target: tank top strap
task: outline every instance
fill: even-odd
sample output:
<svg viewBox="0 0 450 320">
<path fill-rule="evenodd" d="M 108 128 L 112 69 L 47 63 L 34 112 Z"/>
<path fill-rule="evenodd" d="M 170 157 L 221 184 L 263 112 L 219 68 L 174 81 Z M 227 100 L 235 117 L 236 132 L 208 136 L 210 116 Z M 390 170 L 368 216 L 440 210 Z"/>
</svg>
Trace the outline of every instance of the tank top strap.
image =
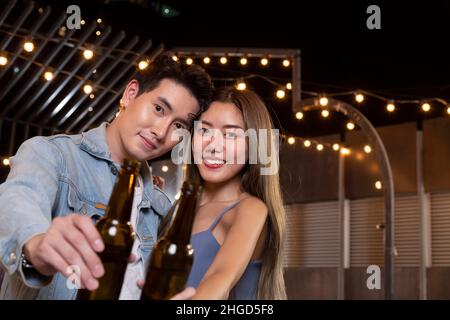
<svg viewBox="0 0 450 320">
<path fill-rule="evenodd" d="M 235 207 L 241 200 L 237 200 L 237 201 L 230 205 L 226 207 L 214 221 L 211 225 L 209 229 L 211 231 L 215 228 L 220 221 L 226 213 Z"/>
</svg>

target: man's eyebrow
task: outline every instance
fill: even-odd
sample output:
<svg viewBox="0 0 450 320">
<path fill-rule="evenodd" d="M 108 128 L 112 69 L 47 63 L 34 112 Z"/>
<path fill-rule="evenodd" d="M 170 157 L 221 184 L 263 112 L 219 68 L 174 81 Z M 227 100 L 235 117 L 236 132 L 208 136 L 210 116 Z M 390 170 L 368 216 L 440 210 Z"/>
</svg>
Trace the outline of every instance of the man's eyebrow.
<svg viewBox="0 0 450 320">
<path fill-rule="evenodd" d="M 172 113 L 173 109 L 172 106 L 165 97 L 158 97 L 158 100 L 163 103 L 163 104 L 167 106 L 167 107 Z"/>
</svg>

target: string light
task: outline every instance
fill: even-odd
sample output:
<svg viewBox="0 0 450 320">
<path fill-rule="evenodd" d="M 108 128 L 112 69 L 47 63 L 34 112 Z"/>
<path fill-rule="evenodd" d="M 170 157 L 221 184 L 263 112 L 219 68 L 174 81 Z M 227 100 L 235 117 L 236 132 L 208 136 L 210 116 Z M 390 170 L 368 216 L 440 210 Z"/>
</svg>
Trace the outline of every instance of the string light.
<svg viewBox="0 0 450 320">
<path fill-rule="evenodd" d="M 296 118 L 299 120 L 303 119 L 304 116 L 302 112 L 297 112 L 296 114 Z"/>
<path fill-rule="evenodd" d="M 240 64 L 243 65 L 247 65 L 248 61 L 249 60 L 245 57 L 242 57 L 240 60 Z"/>
<path fill-rule="evenodd" d="M 394 104 L 395 103 L 390 102 L 392 103 L 389 103 L 386 107 L 387 111 L 390 112 L 394 112 L 396 108 Z"/>
<path fill-rule="evenodd" d="M 321 116 L 325 118 L 328 118 L 330 113 L 329 112 L 328 110 L 322 110 L 321 112 Z"/>
<path fill-rule="evenodd" d="M 267 58 L 262 58 L 260 62 L 262 64 L 260 65 L 267 66 L 269 61 L 268 60 Z"/>
<path fill-rule="evenodd" d="M 9 166 L 10 162 L 9 158 L 4 158 L 3 161 L 3 165 L 5 166 Z"/>
<path fill-rule="evenodd" d="M 431 105 L 428 103 L 423 103 L 421 107 L 421 109 L 425 112 L 429 112 L 431 109 Z"/>
<path fill-rule="evenodd" d="M 227 62 L 227 58 L 225 57 L 221 57 L 220 60 L 221 65 L 222 64 L 226 64 Z"/>
<path fill-rule="evenodd" d="M 291 145 L 295 143 L 295 138 L 293 137 L 289 137 L 288 139 L 288 143 L 291 144 Z"/>
<path fill-rule="evenodd" d="M 97 36 L 100 36 L 101 35 L 101 31 L 99 30 L 97 30 L 96 33 Z"/>
<path fill-rule="evenodd" d="M 350 154 L 351 153 L 350 149 L 346 148 L 341 148 L 340 150 L 341 154 L 345 156 Z"/>
<path fill-rule="evenodd" d="M 83 89 L 84 93 L 88 95 L 92 93 L 93 91 L 93 86 L 89 84 L 85 84 L 83 87 Z"/>
<path fill-rule="evenodd" d="M 329 101 L 328 98 L 323 96 L 323 97 L 320 98 L 319 103 L 320 105 L 324 107 L 327 106 Z"/>
<path fill-rule="evenodd" d="M 309 148 L 311 146 L 311 142 L 309 140 L 305 140 L 304 142 L 304 146 L 307 148 Z"/>
<path fill-rule="evenodd" d="M 90 94 L 89 97 L 90 99 L 94 99 L 95 97 L 95 95 L 94 94 Z"/>
<path fill-rule="evenodd" d="M 4 66 L 8 63 L 8 59 L 6 55 L 2 54 L 0 56 L 0 66 Z"/>
<path fill-rule="evenodd" d="M 98 18 L 97 21 L 98 24 L 101 24 L 102 23 L 102 19 L 100 18 Z"/>
<path fill-rule="evenodd" d="M 176 55 L 172 55 L 172 59 L 177 62 L 178 61 L 178 57 Z"/>
<path fill-rule="evenodd" d="M 81 20 L 80 23 L 81 25 L 85 25 L 86 21 L 85 23 L 85 20 Z"/>
<path fill-rule="evenodd" d="M 148 66 L 149 64 L 148 60 L 141 60 L 138 64 L 138 68 L 141 70 L 145 70 Z"/>
<path fill-rule="evenodd" d="M 31 40 L 27 40 L 24 44 L 23 47 L 25 51 L 30 53 L 31 52 L 33 51 L 35 47 L 33 42 Z"/>
<path fill-rule="evenodd" d="M 285 67 L 289 67 L 290 66 L 290 62 L 289 59 L 284 59 L 282 63 L 283 66 Z"/>
<path fill-rule="evenodd" d="M 212 60 L 208 57 L 204 57 L 203 61 L 205 65 L 206 64 L 209 64 L 211 61 Z"/>
<path fill-rule="evenodd" d="M 169 169 L 167 165 L 163 165 L 161 170 L 163 171 L 161 172 L 168 172 Z"/>
<path fill-rule="evenodd" d="M 356 127 L 355 126 L 352 122 L 348 122 L 346 125 L 346 126 L 348 130 L 352 130 Z"/>
<path fill-rule="evenodd" d="M 288 90 L 292 90 L 292 83 L 288 82 L 286 85 L 286 87 Z"/>
<path fill-rule="evenodd" d="M 361 103 L 365 100 L 365 98 L 363 94 L 361 93 L 357 93 L 356 95 L 355 93 L 355 98 L 356 102 Z"/>
<path fill-rule="evenodd" d="M 382 189 L 382 185 L 381 181 L 376 181 L 375 183 L 375 187 L 377 190 L 381 190 Z"/>
<path fill-rule="evenodd" d="M 93 51 L 89 49 L 85 49 L 83 52 L 83 57 L 87 60 L 88 60 L 92 59 L 94 55 Z"/>
<path fill-rule="evenodd" d="M 372 149 L 369 145 L 366 145 L 364 148 L 364 150 L 367 154 L 371 153 Z"/>
<path fill-rule="evenodd" d="M 324 148 L 325 147 L 321 144 L 318 144 L 316 147 L 318 151 L 322 151 Z"/>
<path fill-rule="evenodd" d="M 332 147 L 334 151 L 338 151 L 340 148 L 339 144 L 335 144 L 337 143 L 333 144 L 333 145 Z"/>
<path fill-rule="evenodd" d="M 447 108 L 447 112 L 450 116 L 450 107 Z"/>
<path fill-rule="evenodd" d="M 282 89 L 278 89 L 276 93 L 277 98 L 280 99 L 284 99 L 285 97 L 285 91 Z"/>
<path fill-rule="evenodd" d="M 246 90 L 246 83 L 244 81 L 240 81 L 237 85 L 236 88 L 241 91 Z"/>
<path fill-rule="evenodd" d="M 49 81 L 53 80 L 54 76 L 53 72 L 49 71 L 46 71 L 43 76 L 45 80 Z"/>
<path fill-rule="evenodd" d="M 188 65 L 192 65 L 193 63 L 193 59 L 191 58 L 187 58 L 186 61 L 187 66 Z"/>
</svg>

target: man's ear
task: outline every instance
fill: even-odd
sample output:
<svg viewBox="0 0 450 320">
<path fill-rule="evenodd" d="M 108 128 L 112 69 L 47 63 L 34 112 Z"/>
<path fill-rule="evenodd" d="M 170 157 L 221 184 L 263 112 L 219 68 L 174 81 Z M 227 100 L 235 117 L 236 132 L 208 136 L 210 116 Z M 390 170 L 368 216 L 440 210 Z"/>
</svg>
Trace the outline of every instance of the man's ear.
<svg viewBox="0 0 450 320">
<path fill-rule="evenodd" d="M 138 95 L 139 89 L 139 84 L 137 80 L 134 79 L 129 82 L 124 91 L 122 99 L 121 99 L 123 104 L 121 107 L 125 109 L 126 109 L 130 102 L 134 100 Z"/>
</svg>

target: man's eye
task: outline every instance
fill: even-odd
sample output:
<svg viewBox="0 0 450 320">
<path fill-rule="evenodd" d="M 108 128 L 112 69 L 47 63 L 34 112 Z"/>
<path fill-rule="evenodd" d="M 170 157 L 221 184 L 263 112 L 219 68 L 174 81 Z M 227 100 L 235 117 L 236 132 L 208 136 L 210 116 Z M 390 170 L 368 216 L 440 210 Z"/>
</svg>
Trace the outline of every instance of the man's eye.
<svg viewBox="0 0 450 320">
<path fill-rule="evenodd" d="M 185 126 L 180 123 L 175 123 L 176 130 L 177 129 L 183 129 L 184 127 Z"/>
<path fill-rule="evenodd" d="M 153 106 L 155 106 L 155 110 L 160 113 L 161 112 L 163 112 L 163 108 L 160 106 L 156 104 Z"/>
</svg>

